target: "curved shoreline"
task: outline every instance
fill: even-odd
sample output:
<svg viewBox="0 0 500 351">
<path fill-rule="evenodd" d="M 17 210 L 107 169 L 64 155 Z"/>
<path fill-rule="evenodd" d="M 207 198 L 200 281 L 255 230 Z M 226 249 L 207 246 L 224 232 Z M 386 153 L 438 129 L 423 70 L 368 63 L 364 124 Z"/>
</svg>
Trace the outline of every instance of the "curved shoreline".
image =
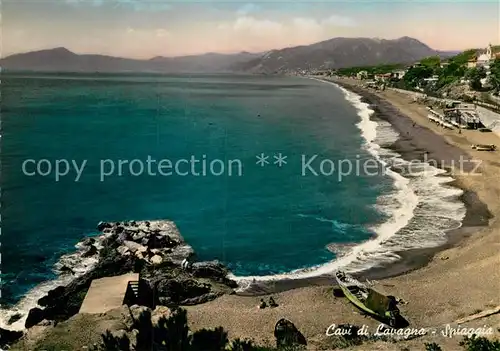
<svg viewBox="0 0 500 351">
<path fill-rule="evenodd" d="M 419 160 L 424 161 L 424 156 L 429 160 L 440 160 L 438 168 L 449 171 L 445 164 L 458 164 L 461 158 L 470 159 L 469 155 L 457 146 L 451 145 L 441 136 L 422 126 L 415 127 L 412 119 L 400 111 L 387 100 L 357 86 L 338 80 L 324 80 L 325 82 L 334 83 L 345 89 L 362 97 L 362 101 L 368 104 L 375 111 L 369 118 L 387 121 L 400 135 L 399 139 L 388 148 L 395 151 L 405 160 L 410 161 Z M 462 185 L 458 179 L 452 175 L 453 181 L 447 184 L 464 191 L 459 200 L 465 204 L 466 213 L 459 228 L 446 231 L 446 243 L 434 247 L 413 249 L 394 252 L 400 256 L 399 260 L 373 267 L 355 275 L 362 276 L 367 279 L 376 280 L 394 277 L 425 267 L 440 252 L 455 246 L 463 240 L 479 230 L 489 225 L 489 220 L 493 217 L 486 204 L 481 201 L 475 192 Z M 311 286 L 335 285 L 335 279 L 328 274 L 313 277 L 295 278 L 255 282 L 243 292 L 237 292 L 242 296 L 256 296 L 282 292 L 293 289 Z M 471 168 L 465 168 L 464 171 L 471 171 Z"/>
<path fill-rule="evenodd" d="M 469 157 L 469 155 L 459 148 L 451 145 L 441 136 L 424 127 L 418 127 L 419 135 L 415 135 L 415 129 L 412 119 L 402 113 L 388 101 L 363 89 L 350 85 L 340 83 L 334 82 L 362 97 L 364 102 L 368 103 L 375 112 L 370 118 L 386 120 L 402 135 L 392 147 L 396 151 L 406 160 L 423 159 L 423 155 L 426 151 L 434 158 L 444 160 L 458 160 L 461 155 Z M 402 259 L 363 271 L 363 277 L 371 279 L 382 279 L 401 275 L 426 266 L 438 252 L 454 246 L 464 238 L 469 236 L 480 227 L 487 226 L 491 215 L 486 206 L 474 192 L 461 185 L 459 181 L 455 180 L 453 185 L 463 190 L 462 201 L 466 204 L 467 211 L 461 227 L 447 232 L 447 242 L 442 245 L 430 248 L 416 249 L 396 252 Z M 308 278 L 293 278 L 259 282 L 239 295 L 250 296 L 270 294 L 302 287 L 330 285 L 334 284 L 334 280 L 331 275 L 321 275 Z M 406 134 L 411 131 L 411 135 Z"/>
<path fill-rule="evenodd" d="M 389 101 L 355 85 L 336 80 L 335 83 L 363 97 L 365 101 L 376 108 L 375 118 L 379 118 L 388 122 L 401 136 L 390 148 L 401 154 L 402 158 L 409 161 L 417 159 L 424 160 L 424 155 L 429 160 L 439 160 L 438 165 L 447 172 L 451 169 L 445 165 L 458 164 L 461 158 L 471 159 L 470 155 L 458 147 L 448 143 L 443 136 L 437 134 L 423 126 L 414 126 L 414 121 L 398 109 Z M 474 191 L 462 185 L 453 174 L 454 181 L 450 185 L 460 189 L 464 192 L 459 198 L 466 205 L 466 215 L 462 221 L 462 227 L 447 232 L 447 243 L 433 248 L 419 249 L 398 252 L 402 259 L 389 265 L 371 269 L 364 274 L 371 279 L 377 279 L 393 277 L 422 267 L 428 264 L 437 253 L 453 246 L 479 229 L 489 225 L 489 221 L 493 216 L 486 204 L 482 202 Z M 473 166 L 467 162 L 464 169 L 465 172 L 471 172 Z"/>
</svg>

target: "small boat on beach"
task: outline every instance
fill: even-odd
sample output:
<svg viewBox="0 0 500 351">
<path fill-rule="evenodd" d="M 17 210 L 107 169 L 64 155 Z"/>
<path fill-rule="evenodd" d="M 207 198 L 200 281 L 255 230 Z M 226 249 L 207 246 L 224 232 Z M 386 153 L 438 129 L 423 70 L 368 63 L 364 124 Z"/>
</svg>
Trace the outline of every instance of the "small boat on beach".
<svg viewBox="0 0 500 351">
<path fill-rule="evenodd" d="M 346 298 L 357 307 L 368 314 L 383 320 L 388 323 L 391 327 L 396 327 L 399 319 L 400 313 L 398 308 L 396 299 L 392 296 L 387 296 L 380 293 L 362 283 L 350 275 L 338 270 L 335 274 L 336 280 Z"/>
<path fill-rule="evenodd" d="M 476 145 L 472 145 L 472 149 L 479 151 L 494 151 L 496 150 L 496 146 L 492 144 L 474 144 Z"/>
</svg>

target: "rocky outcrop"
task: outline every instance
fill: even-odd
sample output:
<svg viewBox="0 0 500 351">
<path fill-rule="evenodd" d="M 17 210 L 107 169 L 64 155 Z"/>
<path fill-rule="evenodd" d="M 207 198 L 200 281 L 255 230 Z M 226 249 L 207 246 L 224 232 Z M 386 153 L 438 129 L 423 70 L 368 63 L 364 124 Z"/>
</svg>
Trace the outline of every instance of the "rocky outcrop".
<svg viewBox="0 0 500 351">
<path fill-rule="evenodd" d="M 45 315 L 45 311 L 37 307 L 36 307 L 34 308 L 33 308 L 29 311 L 28 316 L 25 322 L 25 326 L 26 328 L 30 328 L 35 325 L 44 320 Z"/>
<path fill-rule="evenodd" d="M 112 223 L 100 222 L 97 227 L 102 232 L 101 236 L 86 239 L 78 244 L 83 257 L 97 257 L 97 264 L 88 272 L 75 278 L 69 285 L 55 288 L 38 301 L 39 307 L 31 309 L 24 327 L 29 328 L 45 320 L 64 321 L 78 312 L 92 281 L 91 280 L 133 272 L 140 273 L 141 280 L 140 285 L 141 295 L 137 302 L 154 308 L 158 304 L 171 306 L 199 304 L 212 300 L 236 287 L 237 283 L 227 278 L 229 272 L 226 267 L 217 261 L 194 263 L 188 270 L 181 267 L 183 261 L 192 259 L 194 253 L 191 247 L 185 243 L 174 223 L 170 221 L 147 221 L 139 222 L 131 221 Z M 72 270 L 68 267 L 63 274 L 72 274 Z"/>
<path fill-rule="evenodd" d="M 193 276 L 201 278 L 210 278 L 233 288 L 237 288 L 237 283 L 234 281 L 228 278 L 229 271 L 223 264 L 217 261 L 210 261 L 208 262 L 197 262 L 191 265 L 191 268 Z"/>
<path fill-rule="evenodd" d="M 165 306 L 186 305 L 192 305 L 210 301 L 221 295 L 211 292 L 212 288 L 210 284 L 199 282 L 193 279 L 178 279 L 158 278 L 155 289 L 159 297 L 158 303 Z"/>
<path fill-rule="evenodd" d="M 14 343 L 18 340 L 23 336 L 23 332 L 6 330 L 2 328 L 0 328 L 0 349 L 2 349 L 5 347 Z"/>
</svg>

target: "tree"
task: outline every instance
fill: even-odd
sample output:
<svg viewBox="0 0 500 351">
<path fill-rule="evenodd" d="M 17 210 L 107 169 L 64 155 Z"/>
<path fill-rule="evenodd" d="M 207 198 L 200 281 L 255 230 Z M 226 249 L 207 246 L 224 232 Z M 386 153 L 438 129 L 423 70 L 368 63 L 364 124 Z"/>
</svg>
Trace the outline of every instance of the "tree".
<svg viewBox="0 0 500 351">
<path fill-rule="evenodd" d="M 493 91 L 498 94 L 500 91 L 500 60 L 498 57 L 490 67 L 490 71 L 489 82 L 493 88 Z"/>
<path fill-rule="evenodd" d="M 482 85 L 481 80 L 487 76 L 486 71 L 483 67 L 478 67 L 480 68 L 473 68 L 468 71 L 466 75 L 469 80 L 469 84 L 471 89 L 475 91 L 479 91 L 482 89 Z"/>
<path fill-rule="evenodd" d="M 438 56 L 433 56 L 422 59 L 420 62 L 421 65 L 426 67 L 431 68 L 434 70 L 440 67 L 441 61 L 440 57 Z"/>
<path fill-rule="evenodd" d="M 431 77 L 433 74 L 433 69 L 425 66 L 415 66 L 417 67 L 413 67 L 408 70 L 403 78 L 404 81 L 406 86 L 411 88 L 415 88 L 423 79 Z"/>
<path fill-rule="evenodd" d="M 199 330 L 193 334 L 191 345 L 191 351 L 217 351 L 224 350 L 226 345 L 228 344 L 228 335 L 226 331 L 222 327 L 218 327 L 213 330 L 203 329 Z"/>
<path fill-rule="evenodd" d="M 479 49 L 470 49 L 465 51 L 464 51 L 451 58 L 450 57 L 450 62 L 452 62 L 460 66 L 463 66 L 467 64 L 467 62 L 475 56 L 478 50 Z"/>
</svg>

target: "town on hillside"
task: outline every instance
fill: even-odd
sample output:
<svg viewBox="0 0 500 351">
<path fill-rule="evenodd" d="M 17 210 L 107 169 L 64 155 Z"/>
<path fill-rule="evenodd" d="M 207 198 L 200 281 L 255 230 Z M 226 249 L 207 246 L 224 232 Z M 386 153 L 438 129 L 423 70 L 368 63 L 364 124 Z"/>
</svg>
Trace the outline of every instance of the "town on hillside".
<svg viewBox="0 0 500 351">
<path fill-rule="evenodd" d="M 352 67 L 333 70 L 326 70 L 308 73 L 323 76 L 348 77 L 354 79 L 363 80 L 365 85 L 377 89 L 383 89 L 390 87 L 422 92 L 429 96 L 459 100 L 467 102 L 480 102 L 500 107 L 500 45 L 494 46 L 490 44 L 484 49 L 470 49 L 451 57 L 445 58 L 438 56 L 427 57 L 410 65 L 394 64 L 389 64 L 367 67 Z"/>
</svg>

